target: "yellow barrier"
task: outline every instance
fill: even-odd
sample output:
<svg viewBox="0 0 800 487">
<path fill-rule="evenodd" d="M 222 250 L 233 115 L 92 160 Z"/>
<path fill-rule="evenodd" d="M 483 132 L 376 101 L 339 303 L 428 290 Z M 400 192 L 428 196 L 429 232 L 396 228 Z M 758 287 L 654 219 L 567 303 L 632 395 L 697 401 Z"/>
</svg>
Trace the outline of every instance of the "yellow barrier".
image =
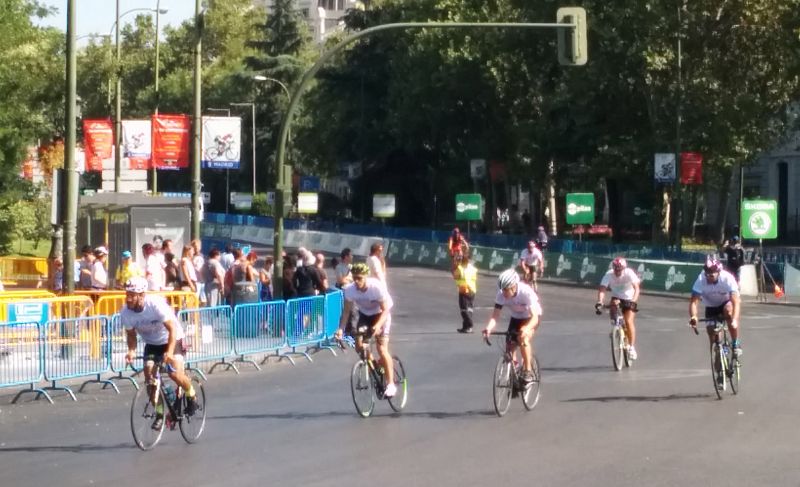
<svg viewBox="0 0 800 487">
<path fill-rule="evenodd" d="M 3 281 L 11 282 L 16 281 L 38 282 L 44 275 L 45 279 L 49 274 L 49 265 L 46 258 L 36 257 L 0 257 L 0 276 Z"/>
<path fill-rule="evenodd" d="M 74 295 L 86 296 L 91 297 L 95 303 L 94 306 L 94 314 L 110 316 L 119 312 L 123 307 L 125 300 L 125 292 L 120 290 L 106 291 L 82 290 L 84 291 L 76 291 Z M 189 291 L 152 291 L 147 293 L 164 296 L 173 309 L 177 312 L 183 309 L 191 309 L 199 307 L 199 300 L 196 294 Z"/>
<path fill-rule="evenodd" d="M 25 290 L 19 289 L 21 290 L 10 290 L 0 291 L 0 300 L 3 300 L 12 298 L 19 299 L 57 297 L 54 293 L 50 291 L 42 289 L 35 289 Z"/>
</svg>

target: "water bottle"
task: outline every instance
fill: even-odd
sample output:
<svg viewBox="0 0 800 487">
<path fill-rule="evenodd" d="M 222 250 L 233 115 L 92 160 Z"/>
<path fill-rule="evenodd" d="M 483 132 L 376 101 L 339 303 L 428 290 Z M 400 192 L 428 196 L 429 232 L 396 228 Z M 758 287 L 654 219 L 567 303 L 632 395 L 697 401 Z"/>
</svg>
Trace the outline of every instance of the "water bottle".
<svg viewBox="0 0 800 487">
<path fill-rule="evenodd" d="M 168 384 L 165 388 L 165 393 L 168 403 L 171 405 L 175 403 L 176 395 L 175 391 L 172 385 Z"/>
</svg>

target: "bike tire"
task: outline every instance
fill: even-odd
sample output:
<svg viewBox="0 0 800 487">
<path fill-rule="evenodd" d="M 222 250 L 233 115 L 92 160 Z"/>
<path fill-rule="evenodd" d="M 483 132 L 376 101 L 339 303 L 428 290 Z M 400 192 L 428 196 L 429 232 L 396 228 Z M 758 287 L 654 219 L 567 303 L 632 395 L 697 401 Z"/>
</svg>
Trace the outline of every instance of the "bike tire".
<svg viewBox="0 0 800 487">
<path fill-rule="evenodd" d="M 726 377 L 722 352 L 720 345 L 715 343 L 711 348 L 711 362 L 712 380 L 716 394 L 719 400 L 723 399 L 723 393 L 725 389 L 725 383 Z M 721 374 L 723 383 L 719 384 L 717 379 Z M 719 371 L 717 365 L 719 362 Z"/>
<path fill-rule="evenodd" d="M 143 451 L 147 451 L 155 447 L 162 437 L 167 421 L 166 417 L 163 418 L 160 429 L 154 430 L 152 426 L 156 419 L 157 414 L 156 407 L 150 399 L 147 386 L 138 388 L 134 396 L 131 405 L 130 425 L 135 444 Z M 158 390 L 158 400 L 162 406 L 162 413 L 165 417 L 169 412 L 163 390 Z"/>
<path fill-rule="evenodd" d="M 611 345 L 611 351 L 613 366 L 616 371 L 620 371 L 623 366 L 623 359 L 624 345 L 621 328 L 614 325 L 610 335 Z"/>
<path fill-rule="evenodd" d="M 622 337 L 623 335 L 622 343 L 623 341 L 622 348 L 622 353 L 624 361 L 625 368 L 631 368 L 633 365 L 633 361 L 630 356 L 630 345 L 627 336 L 622 329 Z"/>
<path fill-rule="evenodd" d="M 213 147 L 206 150 L 206 155 L 208 160 L 216 160 L 221 155 L 219 151 L 215 148 L 214 149 Z"/>
<path fill-rule="evenodd" d="M 541 390 L 541 373 L 538 362 L 538 358 L 534 355 L 532 358 L 532 371 L 534 379 L 532 383 L 528 385 L 521 395 L 524 407 L 529 411 L 533 410 L 539 402 Z"/>
<path fill-rule="evenodd" d="M 495 412 L 500 417 L 504 416 L 509 408 L 513 391 L 515 379 L 511 361 L 507 360 L 505 356 L 501 356 L 496 366 L 493 379 L 493 396 Z"/>
<path fill-rule="evenodd" d="M 372 414 L 375 402 L 375 391 L 373 381 L 366 361 L 360 360 L 354 364 L 351 373 L 351 391 L 353 400 L 356 410 L 361 417 L 366 418 Z"/>
<path fill-rule="evenodd" d="M 728 379 L 731 389 L 731 394 L 737 395 L 739 391 L 740 387 L 740 364 L 738 360 L 735 356 L 732 356 L 728 363 L 728 367 L 727 372 Z M 729 347 L 731 355 L 733 355 L 733 348 Z"/>
<path fill-rule="evenodd" d="M 408 382 L 402 362 L 397 356 L 393 356 L 394 382 L 397 389 L 395 396 L 388 398 L 389 404 L 394 411 L 400 413 L 406 405 L 408 396 Z"/>
<path fill-rule="evenodd" d="M 225 154 L 226 159 L 230 161 L 237 160 L 239 156 L 238 152 L 235 151 L 231 149 L 226 149 Z"/>
<path fill-rule="evenodd" d="M 185 411 L 187 410 L 188 401 L 184 393 L 182 400 L 182 407 L 183 415 L 179 425 L 180 432 L 185 441 L 190 444 L 195 443 L 203 433 L 206 422 L 206 416 L 207 412 L 206 405 L 206 397 L 203 385 L 195 376 L 191 378 L 195 392 L 195 399 L 197 403 L 197 409 L 193 415 L 186 415 Z"/>
</svg>

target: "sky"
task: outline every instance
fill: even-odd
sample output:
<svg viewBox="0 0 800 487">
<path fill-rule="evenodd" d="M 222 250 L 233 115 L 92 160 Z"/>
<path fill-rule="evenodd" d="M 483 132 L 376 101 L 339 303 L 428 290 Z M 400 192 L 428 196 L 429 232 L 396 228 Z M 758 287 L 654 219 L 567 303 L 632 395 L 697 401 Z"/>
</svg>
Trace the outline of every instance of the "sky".
<svg viewBox="0 0 800 487">
<path fill-rule="evenodd" d="M 116 18 L 116 0 L 74 0 L 76 11 L 76 36 L 80 36 L 94 33 L 99 34 L 109 34 Z M 177 26 L 194 15 L 195 2 L 191 0 L 160 0 L 160 9 L 167 9 L 169 12 L 160 16 L 160 24 Z M 59 13 L 43 19 L 33 19 L 36 25 L 53 26 L 66 32 L 66 16 L 67 0 L 40 0 L 40 3 L 57 8 Z M 121 14 L 131 9 L 140 8 L 156 9 L 157 0 L 120 0 L 120 10 Z M 147 13 L 143 12 L 132 12 L 122 17 L 120 22 L 124 25 L 132 22 L 137 15 Z M 79 44 L 83 43 L 86 39 L 82 39 Z"/>
</svg>

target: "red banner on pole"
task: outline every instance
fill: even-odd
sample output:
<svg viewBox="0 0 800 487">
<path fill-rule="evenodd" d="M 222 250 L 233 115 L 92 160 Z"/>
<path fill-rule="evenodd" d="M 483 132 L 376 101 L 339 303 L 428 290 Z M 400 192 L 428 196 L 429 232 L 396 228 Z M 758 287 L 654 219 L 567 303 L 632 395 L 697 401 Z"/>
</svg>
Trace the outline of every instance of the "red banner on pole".
<svg viewBox="0 0 800 487">
<path fill-rule="evenodd" d="M 687 185 L 698 185 L 703 183 L 702 174 L 702 168 L 703 158 L 702 154 L 695 152 L 683 152 L 681 155 L 681 174 L 680 183 Z"/>
<path fill-rule="evenodd" d="M 177 169 L 189 167 L 189 144 L 191 136 L 190 131 L 191 124 L 189 115 L 159 115 L 152 116 L 152 164 L 158 169 Z"/>
<path fill-rule="evenodd" d="M 504 162 L 498 161 L 490 161 L 489 166 L 490 178 L 492 182 L 504 181 L 506 178 L 506 166 Z"/>
<path fill-rule="evenodd" d="M 113 154 L 113 127 L 111 119 L 83 119 L 84 146 L 86 161 L 86 171 L 103 171 L 102 160 L 111 158 Z"/>
</svg>

